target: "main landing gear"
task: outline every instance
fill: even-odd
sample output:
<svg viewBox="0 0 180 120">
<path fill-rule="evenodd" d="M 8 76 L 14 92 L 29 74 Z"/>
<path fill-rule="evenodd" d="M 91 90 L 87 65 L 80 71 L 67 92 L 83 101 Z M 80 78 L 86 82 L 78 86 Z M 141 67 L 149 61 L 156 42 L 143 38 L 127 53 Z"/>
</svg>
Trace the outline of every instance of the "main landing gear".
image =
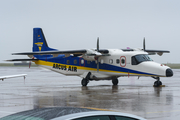
<svg viewBox="0 0 180 120">
<path fill-rule="evenodd" d="M 118 85 L 118 79 L 116 78 L 114 79 L 112 79 L 113 86 L 114 85 Z"/>
<path fill-rule="evenodd" d="M 91 72 L 88 72 L 88 73 L 85 78 L 83 78 L 81 82 L 82 86 L 87 86 L 88 82 L 89 83 Z"/>
<path fill-rule="evenodd" d="M 161 82 L 159 77 L 152 77 L 157 80 L 154 82 L 154 87 L 158 87 L 163 84 L 161 83 L 163 82 Z"/>
<path fill-rule="evenodd" d="M 87 85 L 89 82 L 89 80 L 85 78 L 83 78 L 81 82 L 82 86 L 87 86 Z"/>
</svg>

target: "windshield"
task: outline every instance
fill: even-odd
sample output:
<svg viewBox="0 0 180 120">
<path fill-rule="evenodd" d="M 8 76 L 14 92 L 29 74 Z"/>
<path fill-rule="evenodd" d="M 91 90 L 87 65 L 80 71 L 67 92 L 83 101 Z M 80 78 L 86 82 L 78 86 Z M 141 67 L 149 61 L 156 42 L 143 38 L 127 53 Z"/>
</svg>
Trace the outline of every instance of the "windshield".
<svg viewBox="0 0 180 120">
<path fill-rule="evenodd" d="M 145 54 L 140 54 L 142 55 L 137 55 L 132 57 L 132 65 L 136 65 L 142 62 L 147 61 L 152 61 L 152 60 L 149 56 Z"/>
</svg>

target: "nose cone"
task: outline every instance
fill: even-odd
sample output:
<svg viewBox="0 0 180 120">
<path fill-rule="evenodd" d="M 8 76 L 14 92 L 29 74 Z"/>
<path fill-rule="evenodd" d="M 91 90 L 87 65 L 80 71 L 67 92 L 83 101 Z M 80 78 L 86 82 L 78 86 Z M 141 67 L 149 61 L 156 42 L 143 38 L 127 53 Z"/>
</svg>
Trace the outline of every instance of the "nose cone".
<svg viewBox="0 0 180 120">
<path fill-rule="evenodd" d="M 166 77 L 170 77 L 173 76 L 173 72 L 169 67 L 166 71 Z"/>
</svg>

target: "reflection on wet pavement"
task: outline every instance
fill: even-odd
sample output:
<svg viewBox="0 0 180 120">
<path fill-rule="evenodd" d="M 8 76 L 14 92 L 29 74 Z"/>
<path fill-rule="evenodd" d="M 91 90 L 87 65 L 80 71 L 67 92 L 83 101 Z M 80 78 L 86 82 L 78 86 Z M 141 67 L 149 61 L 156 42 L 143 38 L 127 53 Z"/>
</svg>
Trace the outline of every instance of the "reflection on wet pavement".
<svg viewBox="0 0 180 120">
<path fill-rule="evenodd" d="M 149 119 L 158 120 L 166 120 L 176 118 L 180 118 L 180 94 L 179 96 L 180 88 L 180 83 L 179 79 L 180 75 L 180 70 L 174 70 L 174 77 L 168 78 L 161 78 L 161 80 L 166 87 L 153 88 L 154 79 L 147 77 L 143 77 L 138 80 L 137 77 L 133 77 L 127 78 L 125 77 L 119 78 L 119 86 L 112 86 L 111 81 L 93 81 L 89 83 L 87 87 L 82 87 L 80 83 L 82 78 L 69 76 L 69 77 L 58 74 L 53 72 L 42 70 L 39 68 L 32 68 L 30 69 L 22 67 L 14 68 L 6 67 L 0 68 L 1 75 L 24 73 L 28 74 L 27 78 L 24 83 L 23 78 L 17 78 L 5 80 L 4 82 L 0 82 L 1 85 L 0 90 L 0 117 L 13 113 L 37 108 L 50 107 L 64 106 L 85 107 L 98 108 L 105 109 L 133 114 Z"/>
</svg>

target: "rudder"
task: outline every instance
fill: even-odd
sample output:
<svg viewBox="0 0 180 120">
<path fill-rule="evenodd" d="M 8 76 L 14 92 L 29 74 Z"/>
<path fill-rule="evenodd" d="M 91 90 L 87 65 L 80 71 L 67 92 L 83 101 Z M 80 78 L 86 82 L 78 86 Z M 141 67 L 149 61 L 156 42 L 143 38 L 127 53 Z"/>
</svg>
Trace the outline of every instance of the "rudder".
<svg viewBox="0 0 180 120">
<path fill-rule="evenodd" d="M 45 37 L 41 28 L 34 28 L 33 31 L 33 52 L 42 51 L 49 51 L 54 50 L 56 49 L 49 48 L 47 43 Z"/>
</svg>

